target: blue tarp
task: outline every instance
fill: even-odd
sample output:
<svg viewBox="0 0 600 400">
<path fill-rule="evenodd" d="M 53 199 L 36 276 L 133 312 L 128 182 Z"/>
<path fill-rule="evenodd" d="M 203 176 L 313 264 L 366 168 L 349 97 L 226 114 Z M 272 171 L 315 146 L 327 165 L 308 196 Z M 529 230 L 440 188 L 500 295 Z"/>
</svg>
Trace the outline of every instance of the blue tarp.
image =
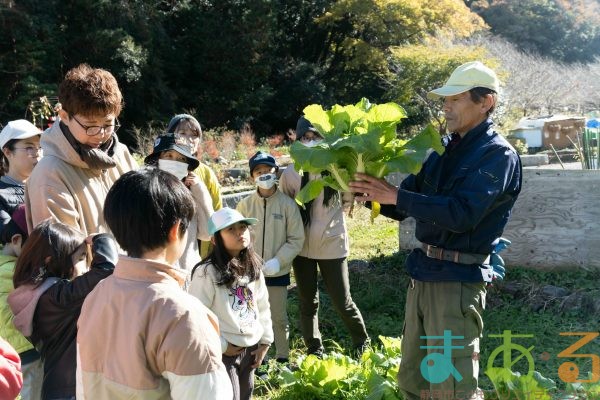
<svg viewBox="0 0 600 400">
<path fill-rule="evenodd" d="M 591 119 L 586 122 L 586 127 L 589 128 L 599 128 L 600 126 L 600 119 L 596 118 L 592 119 Z"/>
</svg>

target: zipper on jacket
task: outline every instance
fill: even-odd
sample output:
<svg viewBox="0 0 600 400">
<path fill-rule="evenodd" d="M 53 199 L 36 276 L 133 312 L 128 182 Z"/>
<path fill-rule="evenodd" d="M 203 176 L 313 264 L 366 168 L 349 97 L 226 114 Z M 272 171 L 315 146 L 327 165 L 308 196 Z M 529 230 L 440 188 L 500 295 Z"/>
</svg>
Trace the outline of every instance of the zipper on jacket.
<svg viewBox="0 0 600 400">
<path fill-rule="evenodd" d="M 262 242 L 261 257 L 264 261 L 265 238 L 266 228 L 266 217 L 267 199 L 263 197 L 263 227 Z"/>
</svg>

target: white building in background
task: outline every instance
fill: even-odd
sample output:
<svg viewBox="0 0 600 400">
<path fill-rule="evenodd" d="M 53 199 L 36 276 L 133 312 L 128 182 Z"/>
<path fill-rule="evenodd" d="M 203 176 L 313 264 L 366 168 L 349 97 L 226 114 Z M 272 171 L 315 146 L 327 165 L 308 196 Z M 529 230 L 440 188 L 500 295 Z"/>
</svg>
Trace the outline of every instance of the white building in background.
<svg viewBox="0 0 600 400">
<path fill-rule="evenodd" d="M 535 150 L 550 149 L 551 145 L 556 149 L 562 149 L 568 147 L 572 147 L 572 141 L 578 144 L 578 136 L 582 133 L 585 126 L 585 118 L 561 115 L 552 115 L 536 118 L 525 117 L 520 120 L 516 127 L 510 130 L 511 136 L 526 141 L 528 149 Z"/>
</svg>

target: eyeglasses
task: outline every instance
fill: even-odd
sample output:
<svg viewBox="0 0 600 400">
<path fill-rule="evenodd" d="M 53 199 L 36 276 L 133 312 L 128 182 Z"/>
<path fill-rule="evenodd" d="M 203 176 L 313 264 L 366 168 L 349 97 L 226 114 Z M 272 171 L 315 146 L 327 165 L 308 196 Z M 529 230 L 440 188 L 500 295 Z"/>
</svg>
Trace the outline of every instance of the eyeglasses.
<svg viewBox="0 0 600 400">
<path fill-rule="evenodd" d="M 195 142 L 200 140 L 201 138 L 199 134 L 193 133 L 176 132 L 175 134 L 175 138 L 178 143 L 184 143 L 188 145 L 188 146 L 192 146 L 197 143 Z"/>
<path fill-rule="evenodd" d="M 72 116 L 75 121 L 84 129 L 87 136 L 96 136 L 102 132 L 106 133 L 111 134 L 117 131 L 120 127 L 118 120 L 115 120 L 115 123 L 111 125 L 97 126 L 87 126 L 83 124 L 74 117 L 76 116 Z"/>
<path fill-rule="evenodd" d="M 175 135 L 175 141 L 178 145 L 182 145 L 186 147 L 191 151 L 195 144 L 195 139 L 196 141 L 197 137 L 190 137 L 182 135 L 176 134 Z"/>
<path fill-rule="evenodd" d="M 29 146 L 28 147 L 24 147 L 20 148 L 19 147 L 15 147 L 14 150 L 24 150 L 28 155 L 33 156 L 34 156 L 41 153 L 43 151 L 41 147 Z"/>
<path fill-rule="evenodd" d="M 198 138 L 201 136 L 201 132 L 200 132 L 196 129 L 178 129 L 173 132 L 177 135 L 192 138 Z"/>
<path fill-rule="evenodd" d="M 312 133 L 309 135 L 308 133 L 310 132 L 307 132 L 299 139 L 301 143 L 302 142 L 309 142 L 313 140 L 319 140 L 323 138 L 319 135 L 312 132 L 309 133 Z"/>
</svg>

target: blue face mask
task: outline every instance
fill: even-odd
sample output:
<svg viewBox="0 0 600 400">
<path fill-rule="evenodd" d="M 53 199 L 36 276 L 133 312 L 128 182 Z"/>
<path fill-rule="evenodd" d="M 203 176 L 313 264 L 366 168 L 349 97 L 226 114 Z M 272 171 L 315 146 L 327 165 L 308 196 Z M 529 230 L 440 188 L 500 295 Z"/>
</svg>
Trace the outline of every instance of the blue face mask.
<svg viewBox="0 0 600 400">
<path fill-rule="evenodd" d="M 260 188 L 267 190 L 271 189 L 275 184 L 276 182 L 276 175 L 271 173 L 272 174 L 265 174 L 258 177 L 255 180 L 256 185 Z"/>
</svg>

